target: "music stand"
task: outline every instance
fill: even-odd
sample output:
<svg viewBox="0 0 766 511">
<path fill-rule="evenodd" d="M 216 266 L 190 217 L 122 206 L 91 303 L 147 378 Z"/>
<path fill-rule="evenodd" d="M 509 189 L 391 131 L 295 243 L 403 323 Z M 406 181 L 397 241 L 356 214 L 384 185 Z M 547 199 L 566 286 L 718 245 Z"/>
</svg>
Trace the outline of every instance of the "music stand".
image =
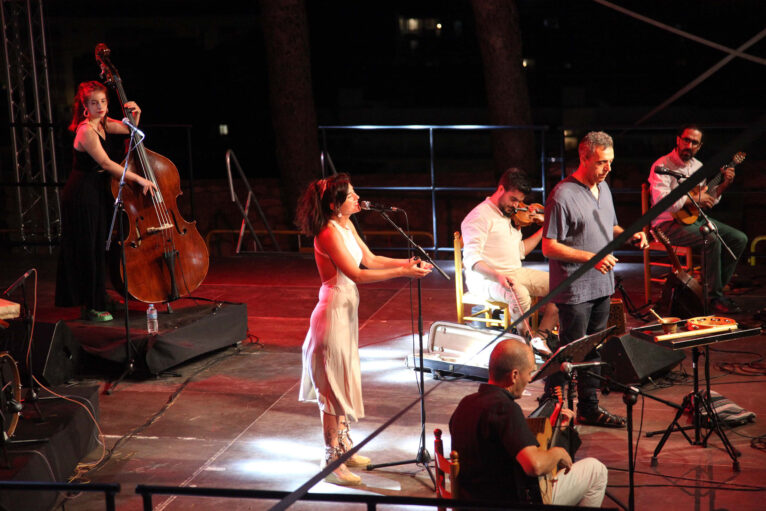
<svg viewBox="0 0 766 511">
<path fill-rule="evenodd" d="M 559 348 L 540 368 L 530 381 L 533 382 L 551 375 L 560 371 L 561 364 L 565 362 L 578 363 L 584 361 L 586 356 L 606 338 L 616 328 L 615 324 L 601 331 L 586 335 Z"/>
</svg>

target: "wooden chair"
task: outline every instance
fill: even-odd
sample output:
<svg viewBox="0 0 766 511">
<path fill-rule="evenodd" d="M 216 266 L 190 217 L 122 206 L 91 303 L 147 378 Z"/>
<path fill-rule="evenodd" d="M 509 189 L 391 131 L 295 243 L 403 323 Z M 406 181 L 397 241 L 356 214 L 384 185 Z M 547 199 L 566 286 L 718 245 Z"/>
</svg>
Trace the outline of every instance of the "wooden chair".
<svg viewBox="0 0 766 511">
<path fill-rule="evenodd" d="M 506 303 L 486 300 L 468 291 L 464 291 L 462 256 L 463 241 L 460 231 L 454 231 L 454 249 L 455 283 L 457 322 L 461 324 L 472 321 L 482 322 L 489 326 L 497 326 L 507 329 L 511 322 L 510 306 Z M 529 319 L 529 324 L 533 331 L 537 328 L 539 315 L 536 311 Z M 480 311 L 466 315 L 464 310 L 467 305 L 472 307 L 477 305 L 483 307 Z M 493 313 L 496 309 L 502 311 L 502 319 L 493 319 Z M 533 296 L 533 304 L 537 302 L 538 298 Z"/>
<path fill-rule="evenodd" d="M 501 302 L 488 301 L 469 292 L 464 290 L 463 278 L 462 253 L 463 243 L 461 233 L 455 230 L 454 237 L 455 289 L 456 296 L 457 320 L 458 324 L 463 324 L 468 321 L 477 321 L 485 323 L 488 326 L 500 326 L 506 329 L 509 325 L 511 320 L 509 305 L 505 303 Z M 484 308 L 480 311 L 465 316 L 465 305 L 474 306 L 478 305 Z M 502 315 L 502 319 L 493 319 L 493 313 L 496 309 L 503 311 Z"/>
<path fill-rule="evenodd" d="M 434 430 L 434 446 L 435 456 L 434 460 L 436 480 L 436 492 L 437 498 L 454 499 L 460 498 L 457 478 L 459 471 L 459 464 L 458 453 L 452 450 L 448 459 L 444 455 L 441 429 L 438 428 Z M 438 507 L 439 511 L 444 511 L 445 507 Z M 449 481 L 449 491 L 447 488 L 447 478 Z"/>
<path fill-rule="evenodd" d="M 667 252 L 665 247 L 662 243 L 655 241 L 649 241 L 649 248 L 643 250 L 644 276 L 644 286 L 646 302 L 649 303 L 651 298 L 651 282 L 664 284 L 666 279 L 652 276 L 651 271 L 652 267 L 658 267 L 663 268 L 669 271 L 672 267 L 671 263 L 651 261 L 650 255 L 650 251 L 656 251 Z M 684 270 L 691 275 L 693 271 L 693 257 L 691 247 L 675 246 L 672 247 L 682 264 L 685 260 Z M 650 196 L 648 183 L 643 183 L 641 195 L 642 209 L 642 215 L 646 213 L 649 209 Z M 649 226 L 645 226 L 644 231 L 648 240 L 652 240 L 649 230 Z"/>
</svg>

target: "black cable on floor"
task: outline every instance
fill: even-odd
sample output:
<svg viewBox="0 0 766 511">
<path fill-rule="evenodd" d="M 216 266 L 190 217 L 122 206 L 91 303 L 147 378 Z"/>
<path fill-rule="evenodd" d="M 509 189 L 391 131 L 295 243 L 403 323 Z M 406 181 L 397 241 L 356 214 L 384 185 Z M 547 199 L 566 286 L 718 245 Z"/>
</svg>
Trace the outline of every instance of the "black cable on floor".
<svg viewBox="0 0 766 511">
<path fill-rule="evenodd" d="M 126 441 L 142 432 L 160 419 L 175 402 L 183 391 L 192 381 L 196 376 L 223 361 L 240 353 L 241 349 L 238 347 L 230 352 L 209 361 L 204 365 L 193 372 L 169 397 L 165 404 L 154 414 L 143 423 L 121 437 L 115 443 L 100 462 L 89 470 L 80 474 L 80 479 L 86 474 L 100 469 L 108 462 L 119 447 Z"/>
</svg>

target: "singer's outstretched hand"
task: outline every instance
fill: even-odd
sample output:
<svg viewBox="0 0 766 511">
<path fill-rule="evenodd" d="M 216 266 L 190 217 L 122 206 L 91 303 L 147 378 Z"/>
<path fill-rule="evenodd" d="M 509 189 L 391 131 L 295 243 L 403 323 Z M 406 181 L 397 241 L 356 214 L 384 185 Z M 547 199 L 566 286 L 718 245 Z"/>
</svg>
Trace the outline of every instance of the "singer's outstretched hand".
<svg viewBox="0 0 766 511">
<path fill-rule="evenodd" d="M 415 258 L 411 258 L 408 262 L 407 266 L 404 267 L 404 276 L 412 278 L 422 278 L 428 275 L 431 271 L 432 265 Z M 422 264 L 428 268 L 419 266 L 421 264 Z"/>
<path fill-rule="evenodd" d="M 415 256 L 409 259 L 409 264 L 418 263 L 421 268 L 429 270 L 433 268 L 433 265 L 427 262 L 422 260 L 419 257 Z"/>
</svg>

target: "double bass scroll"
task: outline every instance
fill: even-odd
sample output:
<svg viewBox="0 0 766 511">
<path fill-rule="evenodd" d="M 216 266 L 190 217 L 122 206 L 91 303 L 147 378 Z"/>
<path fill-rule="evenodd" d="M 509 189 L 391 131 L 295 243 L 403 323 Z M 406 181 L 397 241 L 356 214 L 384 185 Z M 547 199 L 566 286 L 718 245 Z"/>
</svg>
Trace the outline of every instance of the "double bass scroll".
<svg viewBox="0 0 766 511">
<path fill-rule="evenodd" d="M 158 189 L 152 194 L 144 195 L 140 187 L 132 183 L 125 183 L 122 196 L 125 214 L 123 220 L 128 227 L 124 242 L 126 267 L 128 277 L 128 292 L 137 300 L 149 303 L 169 302 L 189 295 L 197 289 L 207 274 L 209 263 L 209 256 L 204 240 L 196 228 L 195 221 L 186 221 L 179 212 L 176 200 L 181 193 L 179 172 L 173 163 L 165 157 L 149 150 L 137 138 L 141 136 L 132 129 L 131 136 L 135 140 L 136 148 L 129 156 L 128 169 L 154 183 Z M 101 68 L 101 76 L 116 92 L 122 106 L 128 101 L 118 72 L 111 62 L 109 48 L 101 42 L 96 48 L 96 59 Z M 124 288 L 125 276 L 121 267 L 117 265 L 120 269 L 112 272 L 115 287 Z M 112 192 L 116 199 L 119 189 L 119 180 L 112 179 Z M 134 124 L 135 119 L 130 111 L 124 110 L 125 117 Z"/>
</svg>

